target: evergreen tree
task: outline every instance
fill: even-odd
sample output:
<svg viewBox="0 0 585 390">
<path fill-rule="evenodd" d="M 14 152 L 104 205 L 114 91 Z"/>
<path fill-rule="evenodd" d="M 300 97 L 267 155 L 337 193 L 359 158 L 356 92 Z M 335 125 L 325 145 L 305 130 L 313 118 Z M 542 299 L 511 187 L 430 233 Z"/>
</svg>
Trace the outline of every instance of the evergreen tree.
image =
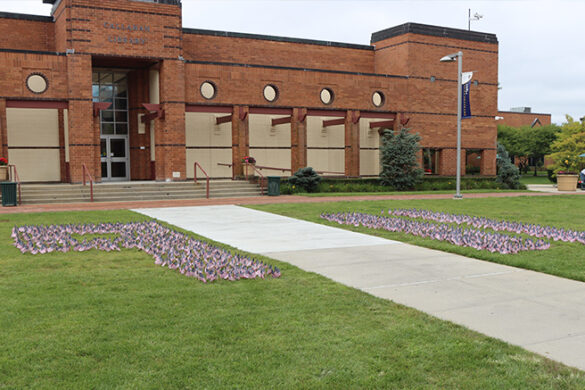
<svg viewBox="0 0 585 390">
<path fill-rule="evenodd" d="M 520 189 L 520 172 L 518 167 L 511 163 L 511 161 L 507 151 L 503 144 L 498 143 L 497 148 L 497 167 L 498 171 L 497 176 L 497 182 L 501 184 L 504 188 L 511 189 Z"/>
<path fill-rule="evenodd" d="M 407 128 L 402 128 L 400 131 L 384 130 L 381 141 L 380 153 L 381 159 L 381 170 L 380 177 L 382 185 L 391 186 L 397 190 L 404 190 L 413 189 L 417 183 L 421 181 L 423 175 L 423 171 L 420 167 L 417 159 L 417 155 L 420 149 L 419 142 L 421 138 L 418 134 L 411 134 Z"/>
</svg>

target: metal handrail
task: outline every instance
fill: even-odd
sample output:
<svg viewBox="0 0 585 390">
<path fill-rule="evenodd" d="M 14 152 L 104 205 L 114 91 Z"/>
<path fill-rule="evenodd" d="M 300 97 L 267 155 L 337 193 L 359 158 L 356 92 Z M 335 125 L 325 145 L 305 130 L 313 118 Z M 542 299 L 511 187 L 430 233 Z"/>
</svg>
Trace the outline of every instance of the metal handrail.
<svg viewBox="0 0 585 390">
<path fill-rule="evenodd" d="M 244 163 L 245 165 L 250 166 L 257 172 L 261 179 L 259 179 L 260 187 L 261 191 L 261 195 L 264 195 L 264 183 L 266 179 L 264 175 L 258 170 L 254 164 L 246 163 Z M 247 175 L 246 178 L 247 180 Z"/>
<path fill-rule="evenodd" d="M 87 175 L 89 180 L 90 186 L 90 201 L 92 202 L 94 201 L 93 190 L 93 186 L 94 180 L 85 163 L 82 164 L 83 172 L 83 186 L 87 185 L 86 184 L 86 175 Z"/>
<path fill-rule="evenodd" d="M 210 195 L 210 188 L 209 190 L 210 182 L 210 177 L 198 162 L 194 162 L 194 183 L 197 184 L 197 167 L 201 168 L 200 169 L 206 177 L 206 198 L 209 199 Z"/>
<path fill-rule="evenodd" d="M 235 164 L 221 163 L 217 163 L 218 166 L 226 166 L 230 168 Z M 235 180 L 235 175 L 232 169 L 232 180 Z"/>
<path fill-rule="evenodd" d="M 287 171 L 292 173 L 292 169 L 275 167 L 263 166 L 255 165 L 255 167 L 259 169 L 272 170 L 276 170 L 280 171 L 285 172 Z M 345 176 L 345 172 L 323 171 L 316 171 L 318 170 L 314 171 L 319 174 L 325 174 L 340 175 Z M 222 163 L 217 163 L 217 165 L 222 166 L 226 166 L 231 168 L 234 164 Z M 235 180 L 235 176 L 233 174 L 231 178 Z"/>
<path fill-rule="evenodd" d="M 22 201 L 21 198 L 21 184 L 19 176 L 15 165 L 8 165 L 9 169 L 10 179 L 12 181 L 16 181 L 17 185 L 18 197 L 18 203 L 20 206 Z"/>
<path fill-rule="evenodd" d="M 263 166 L 256 165 L 256 168 L 260 169 L 271 170 L 275 170 L 284 172 L 287 171 L 292 173 L 292 169 L 275 167 Z M 330 174 L 341 175 L 345 175 L 345 172 L 324 171 L 319 171 L 315 170 L 316 173 L 321 174 Z"/>
</svg>

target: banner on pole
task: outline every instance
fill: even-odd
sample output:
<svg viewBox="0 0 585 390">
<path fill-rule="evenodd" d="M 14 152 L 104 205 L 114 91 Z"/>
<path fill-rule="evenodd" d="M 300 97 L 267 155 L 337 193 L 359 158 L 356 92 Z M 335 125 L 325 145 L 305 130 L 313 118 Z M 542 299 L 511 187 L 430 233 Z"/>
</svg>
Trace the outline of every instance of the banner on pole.
<svg viewBox="0 0 585 390">
<path fill-rule="evenodd" d="M 470 100 L 470 90 L 471 80 L 473 76 L 473 72 L 463 72 L 462 75 L 462 86 L 461 84 L 462 92 L 462 100 L 461 115 L 462 119 L 469 118 L 471 117 Z"/>
</svg>

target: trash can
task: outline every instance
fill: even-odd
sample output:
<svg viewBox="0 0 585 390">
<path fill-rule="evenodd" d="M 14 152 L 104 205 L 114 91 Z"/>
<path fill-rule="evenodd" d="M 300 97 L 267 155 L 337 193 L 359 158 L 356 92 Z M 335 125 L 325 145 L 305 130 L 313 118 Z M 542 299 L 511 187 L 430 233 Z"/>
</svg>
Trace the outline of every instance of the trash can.
<svg viewBox="0 0 585 390">
<path fill-rule="evenodd" d="M 279 196 L 280 194 L 280 179 L 282 179 L 278 176 L 268 176 L 268 188 L 267 195 L 270 196 Z"/>
<path fill-rule="evenodd" d="M 17 206 L 17 183 L 13 182 L 0 182 L 0 186 L 2 197 L 2 207 L 9 206 Z"/>
</svg>

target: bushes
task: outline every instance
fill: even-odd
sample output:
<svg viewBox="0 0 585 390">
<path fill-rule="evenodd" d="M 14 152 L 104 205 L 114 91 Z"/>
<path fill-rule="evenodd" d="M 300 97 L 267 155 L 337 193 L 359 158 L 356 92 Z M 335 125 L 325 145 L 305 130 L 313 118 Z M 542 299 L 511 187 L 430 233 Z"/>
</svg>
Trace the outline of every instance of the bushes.
<svg viewBox="0 0 585 390">
<path fill-rule="evenodd" d="M 383 185 L 389 186 L 397 190 L 404 190 L 413 189 L 423 176 L 423 171 L 419 166 L 417 155 L 420 150 L 419 142 L 421 138 L 418 134 L 410 134 L 408 129 L 403 128 L 399 131 L 385 130 L 381 141 L 380 156 L 381 169 L 380 178 Z"/>
<path fill-rule="evenodd" d="M 300 188 L 308 192 L 316 192 L 317 189 L 322 179 L 313 169 L 312 167 L 307 167 L 299 169 L 293 176 L 291 176 L 288 180 L 289 183 L 296 188 Z"/>
<path fill-rule="evenodd" d="M 397 191 L 396 189 L 382 185 L 380 179 L 376 178 L 324 178 L 317 188 L 316 192 L 325 193 L 336 193 L 369 192 L 371 193 Z M 424 176 L 420 182 L 414 188 L 415 191 L 455 191 L 456 181 L 455 177 L 436 176 Z M 462 177 L 461 182 L 461 190 L 502 189 L 502 184 L 498 183 L 495 177 Z M 281 181 L 281 194 L 289 194 L 305 192 L 303 189 L 293 185 L 287 180 Z M 520 188 L 525 188 L 521 185 Z"/>
<path fill-rule="evenodd" d="M 503 188 L 508 189 L 520 189 L 520 173 L 518 167 L 517 167 L 511 163 L 509 156 L 505 148 L 502 144 L 498 144 L 497 149 L 497 167 L 498 173 L 497 178 L 497 182 L 502 185 Z"/>
</svg>

